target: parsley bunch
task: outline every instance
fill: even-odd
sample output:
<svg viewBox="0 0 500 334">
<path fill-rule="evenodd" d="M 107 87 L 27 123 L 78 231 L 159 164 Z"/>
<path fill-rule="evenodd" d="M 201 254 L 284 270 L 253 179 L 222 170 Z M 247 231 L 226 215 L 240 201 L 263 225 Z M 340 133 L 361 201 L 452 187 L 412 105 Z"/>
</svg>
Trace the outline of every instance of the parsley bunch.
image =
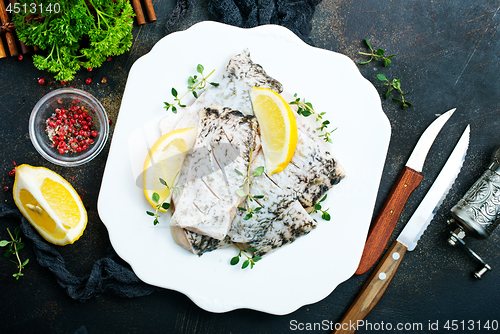
<svg viewBox="0 0 500 334">
<path fill-rule="evenodd" d="M 131 4 L 126 0 L 43 0 L 34 14 L 29 14 L 22 11 L 13 17 L 19 39 L 28 45 L 37 46 L 41 49 L 46 51 L 46 55 L 33 55 L 34 66 L 41 70 L 47 70 L 55 75 L 55 80 L 68 81 L 72 80 L 80 67 L 93 68 L 99 67 L 110 56 L 117 56 L 129 50 L 132 43 L 132 30 L 134 13 Z M 55 2 L 60 5 L 60 12 L 48 11 L 49 3 L 54 8 Z M 29 7 L 33 0 L 17 0 L 21 5 L 25 4 Z"/>
</svg>

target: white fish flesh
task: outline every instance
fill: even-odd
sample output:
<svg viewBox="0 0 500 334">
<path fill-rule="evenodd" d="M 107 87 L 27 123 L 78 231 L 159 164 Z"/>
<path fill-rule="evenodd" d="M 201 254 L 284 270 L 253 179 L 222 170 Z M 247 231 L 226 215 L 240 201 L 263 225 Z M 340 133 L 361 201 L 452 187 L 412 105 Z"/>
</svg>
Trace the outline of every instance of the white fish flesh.
<svg viewBox="0 0 500 334">
<path fill-rule="evenodd" d="M 182 186 L 181 194 L 176 202 L 175 211 L 171 219 L 171 225 L 176 226 L 217 239 L 222 240 L 226 235 L 236 214 L 237 208 L 244 199 L 236 194 L 243 179 L 235 170 L 246 171 L 249 165 L 251 152 L 260 149 L 258 137 L 258 124 L 254 115 L 244 115 L 240 112 L 224 108 L 220 110 L 212 108 L 206 108 L 200 117 L 199 130 L 195 144 L 189 160 L 190 165 L 184 166 L 186 176 L 181 178 L 186 181 Z M 222 164 L 221 161 L 233 154 L 229 151 L 239 152 L 234 160 Z"/>
</svg>

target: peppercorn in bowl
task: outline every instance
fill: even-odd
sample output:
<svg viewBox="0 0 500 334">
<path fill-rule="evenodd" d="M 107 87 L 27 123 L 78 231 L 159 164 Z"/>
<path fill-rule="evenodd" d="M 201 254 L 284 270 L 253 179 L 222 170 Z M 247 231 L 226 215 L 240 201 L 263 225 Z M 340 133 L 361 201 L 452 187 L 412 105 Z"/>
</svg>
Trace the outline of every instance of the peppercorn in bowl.
<svg viewBox="0 0 500 334">
<path fill-rule="evenodd" d="M 104 108 L 94 96 L 82 90 L 71 88 L 63 88 L 51 92 L 42 97 L 34 107 L 29 120 L 29 132 L 31 140 L 36 150 L 46 159 L 55 164 L 68 167 L 81 165 L 90 161 L 100 153 L 106 142 L 109 131 L 108 117 Z"/>
</svg>

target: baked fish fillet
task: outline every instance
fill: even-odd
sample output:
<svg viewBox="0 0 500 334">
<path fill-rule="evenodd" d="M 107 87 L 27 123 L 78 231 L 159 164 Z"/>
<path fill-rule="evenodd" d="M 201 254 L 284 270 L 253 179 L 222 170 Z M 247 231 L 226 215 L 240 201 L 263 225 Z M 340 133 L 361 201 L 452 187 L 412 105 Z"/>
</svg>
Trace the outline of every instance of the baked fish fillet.
<svg viewBox="0 0 500 334">
<path fill-rule="evenodd" d="M 175 205 L 175 211 L 171 219 L 171 225 L 176 226 L 217 239 L 222 240 L 226 235 L 236 214 L 237 209 L 243 198 L 235 194 L 244 178 L 234 170 L 246 171 L 249 165 L 251 152 L 259 150 L 258 125 L 256 118 L 251 115 L 244 115 L 240 112 L 224 108 L 220 110 L 207 107 L 201 114 L 197 139 L 189 159 L 190 164 L 184 167 L 185 176 L 180 177 L 180 181 L 185 179 L 185 184 L 181 184 L 181 193 Z M 233 161 L 226 161 L 221 165 L 221 161 L 231 155 L 233 151 L 239 152 Z"/>
</svg>

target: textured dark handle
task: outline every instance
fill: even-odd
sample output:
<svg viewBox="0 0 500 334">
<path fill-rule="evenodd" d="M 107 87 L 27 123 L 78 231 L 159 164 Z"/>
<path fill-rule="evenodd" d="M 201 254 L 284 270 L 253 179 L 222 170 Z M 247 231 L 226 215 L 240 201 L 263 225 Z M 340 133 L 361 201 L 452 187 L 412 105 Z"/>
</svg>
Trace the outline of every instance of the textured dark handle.
<svg viewBox="0 0 500 334">
<path fill-rule="evenodd" d="M 360 275 L 366 273 L 377 261 L 383 252 L 388 242 L 407 200 L 416 187 L 419 185 L 424 175 L 406 166 L 404 170 L 400 175 L 395 185 L 391 191 L 379 214 L 373 223 L 366 242 L 361 260 L 355 274 Z"/>
<path fill-rule="evenodd" d="M 390 248 L 372 275 L 362 289 L 362 290 L 353 303 L 338 325 L 339 330 L 335 331 L 334 334 L 354 333 L 357 329 L 358 321 L 364 319 L 379 301 L 393 278 L 407 250 L 406 247 L 397 241 L 395 241 Z"/>
</svg>

